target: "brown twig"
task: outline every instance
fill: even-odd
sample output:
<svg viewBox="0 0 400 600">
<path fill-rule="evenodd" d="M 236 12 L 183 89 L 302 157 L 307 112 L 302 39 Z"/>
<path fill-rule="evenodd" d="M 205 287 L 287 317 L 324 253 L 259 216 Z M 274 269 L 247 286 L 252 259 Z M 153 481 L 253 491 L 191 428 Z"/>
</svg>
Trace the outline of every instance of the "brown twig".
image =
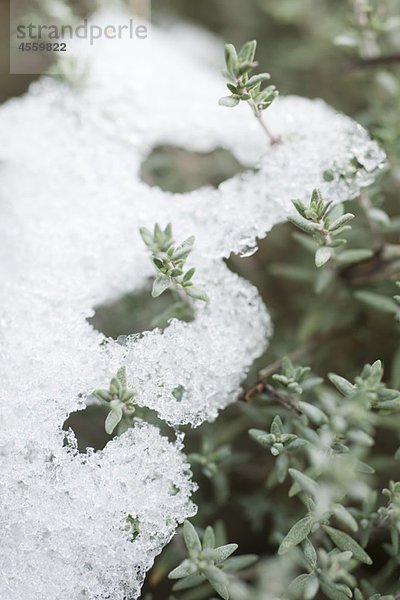
<svg viewBox="0 0 400 600">
<path fill-rule="evenodd" d="M 400 53 L 396 53 L 394 54 L 377 56 L 368 58 L 359 59 L 343 64 L 342 70 L 345 74 L 353 71 L 370 67 L 378 67 L 382 65 L 389 64 L 394 64 L 400 62 Z"/>
<path fill-rule="evenodd" d="M 278 391 L 274 387 L 267 384 L 263 381 L 259 381 L 250 388 L 247 392 L 243 392 L 238 399 L 247 402 L 251 402 L 255 396 L 260 394 L 264 394 L 270 397 L 286 408 L 295 412 L 300 415 L 303 414 L 301 410 L 298 406 L 296 401 L 294 397 L 291 397 Z"/>
</svg>

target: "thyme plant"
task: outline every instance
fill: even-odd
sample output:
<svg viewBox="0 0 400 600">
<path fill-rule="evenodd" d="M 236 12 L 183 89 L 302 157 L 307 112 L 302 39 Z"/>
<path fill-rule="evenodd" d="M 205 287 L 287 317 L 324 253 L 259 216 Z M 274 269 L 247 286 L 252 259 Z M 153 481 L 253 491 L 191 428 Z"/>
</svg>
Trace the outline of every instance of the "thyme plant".
<svg viewBox="0 0 400 600">
<path fill-rule="evenodd" d="M 220 99 L 219 104 L 226 107 L 235 107 L 242 101 L 248 103 L 252 110 L 257 120 L 270 140 L 271 145 L 278 143 L 281 138 L 274 137 L 269 130 L 263 119 L 263 113 L 272 103 L 278 95 L 275 85 L 270 85 L 262 89 L 263 84 L 271 78 L 270 73 L 253 74 L 253 69 L 259 65 L 255 60 L 255 55 L 258 43 L 254 40 L 245 43 L 238 53 L 233 44 L 225 44 L 225 57 L 226 69 L 223 73 L 229 80 L 227 87 L 231 94 Z"/>
</svg>

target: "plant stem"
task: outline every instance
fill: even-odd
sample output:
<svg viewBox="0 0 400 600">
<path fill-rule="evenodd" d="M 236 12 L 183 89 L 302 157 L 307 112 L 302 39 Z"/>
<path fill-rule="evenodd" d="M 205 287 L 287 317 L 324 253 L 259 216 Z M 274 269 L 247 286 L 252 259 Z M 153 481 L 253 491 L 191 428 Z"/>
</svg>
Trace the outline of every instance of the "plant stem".
<svg viewBox="0 0 400 600">
<path fill-rule="evenodd" d="M 248 100 L 248 104 L 252 109 L 256 118 L 263 130 L 266 134 L 270 142 L 271 147 L 272 146 L 281 142 L 281 137 L 274 137 L 265 123 L 262 116 L 262 112 L 253 100 Z"/>
<path fill-rule="evenodd" d="M 261 113 L 260 116 L 256 115 L 256 117 L 262 128 L 267 135 L 270 141 L 270 146 L 280 143 L 281 139 L 281 137 L 274 137 L 271 132 L 270 132 L 263 119 Z"/>
</svg>

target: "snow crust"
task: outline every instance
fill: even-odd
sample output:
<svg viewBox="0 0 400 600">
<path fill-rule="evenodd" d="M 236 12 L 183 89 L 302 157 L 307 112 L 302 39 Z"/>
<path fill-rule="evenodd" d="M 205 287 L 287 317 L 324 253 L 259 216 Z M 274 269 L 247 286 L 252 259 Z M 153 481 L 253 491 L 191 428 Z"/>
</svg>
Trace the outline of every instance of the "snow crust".
<svg viewBox="0 0 400 600">
<path fill-rule="evenodd" d="M 195 511 L 189 497 L 193 487 L 180 444 L 167 442 L 153 426 L 142 424 L 109 443 L 102 452 L 78 455 L 71 433 L 66 444 L 62 425 L 71 412 L 84 408 L 91 389 L 106 386 L 119 367 L 126 364 L 128 378 L 138 391 L 138 403 L 156 410 L 167 423 L 196 425 L 216 418 L 219 410 L 233 401 L 248 367 L 264 350 L 271 331 L 270 319 L 255 287 L 229 271 L 222 259 L 232 252 L 250 254 L 256 249 L 256 240 L 293 212 L 291 198 L 309 199 L 312 189 L 318 186 L 326 199 L 340 202 L 357 196 L 360 187 L 370 184 L 384 164 L 384 154 L 358 124 L 319 101 L 289 96 L 278 100 L 265 115 L 271 131 L 282 136 L 282 143 L 271 148 L 247 106 L 230 111 L 216 105 L 225 88 L 220 75 L 167 34 L 153 28 L 150 39 L 131 46 L 100 41 L 88 67 L 88 76 L 75 87 L 48 78 L 34 84 L 23 98 L 12 100 L 0 109 L 0 218 L 2 224 L 0 314 L 2 409 L 0 436 L 3 540 L 1 551 L 0 597 L 5 600 L 73 599 L 120 600 L 138 597 L 145 572 L 179 523 Z M 177 242 L 194 233 L 197 242 L 188 264 L 197 268 L 196 279 L 212 299 L 209 305 L 198 303 L 193 323 L 172 321 L 164 333 L 158 330 L 127 338 L 123 345 L 96 332 L 87 321 L 96 306 L 114 300 L 125 293 L 146 288 L 155 272 L 138 232 L 140 226 L 151 228 L 157 220 L 163 227 L 171 220 Z M 140 181 L 140 165 L 155 145 L 171 144 L 200 152 L 226 147 L 250 170 L 223 183 L 218 189 L 204 188 L 188 194 L 169 194 Z M 125 528 L 128 513 L 141 521 L 140 534 L 131 542 Z M 355 158 L 362 167 L 355 178 L 345 173 L 347 164 Z M 185 390 L 180 402 L 171 393 L 179 385 Z M 79 48 L 80 62 L 85 65 L 85 46 Z M 328 169 L 336 171 L 331 181 L 325 180 Z"/>
</svg>

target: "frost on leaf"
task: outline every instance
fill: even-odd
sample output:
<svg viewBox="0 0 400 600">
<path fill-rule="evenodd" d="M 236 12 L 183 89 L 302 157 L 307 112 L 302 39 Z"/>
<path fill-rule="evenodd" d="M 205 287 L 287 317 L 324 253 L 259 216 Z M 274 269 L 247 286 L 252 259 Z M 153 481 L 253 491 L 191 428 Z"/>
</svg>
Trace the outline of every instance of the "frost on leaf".
<svg viewBox="0 0 400 600">
<path fill-rule="evenodd" d="M 271 130 L 282 137 L 281 143 L 269 148 L 252 115 L 245 110 L 226 111 L 217 105 L 223 83 L 218 73 L 176 46 L 172 37 L 153 29 L 151 39 L 134 47 L 98 42 L 87 80 L 78 89 L 50 79 L 33 84 L 27 96 L 9 102 L 0 110 L 1 144 L 0 217 L 2 222 L 0 316 L 2 403 L 1 443 L 2 527 L 0 597 L 5 600 L 137 598 L 146 571 L 177 525 L 194 511 L 188 499 L 192 488 L 186 464 L 179 448 L 168 443 L 154 427 L 143 425 L 109 443 L 103 451 L 83 457 L 63 442 L 62 424 L 71 412 L 84 408 L 84 400 L 92 389 L 104 387 L 123 364 L 127 366 L 127 376 L 137 392 L 137 403 L 154 409 L 170 424 L 196 424 L 216 418 L 218 411 L 232 401 L 247 370 L 264 349 L 270 330 L 269 316 L 255 288 L 228 270 L 222 259 L 234 251 L 249 254 L 259 238 L 293 211 L 292 198 L 307 199 L 314 188 L 320 188 L 325 199 L 339 202 L 356 196 L 361 186 L 371 183 L 384 161 L 384 155 L 361 127 L 319 101 L 292 97 L 277 99 L 266 116 Z M 187 267 L 196 267 L 196 281 L 208 293 L 210 303 L 194 302 L 196 317 L 191 323 L 174 320 L 164 332 L 157 330 L 128 338 L 124 347 L 93 329 L 87 321 L 96 306 L 146 286 L 155 273 L 139 233 L 140 226 L 150 228 L 157 222 L 164 227 L 172 221 L 177 240 L 197 236 Z M 150 150 L 163 143 L 205 153 L 221 146 L 231 151 L 240 163 L 255 169 L 226 180 L 218 189 L 202 188 L 187 194 L 166 193 L 141 181 L 140 166 Z M 125 528 L 129 514 L 141 532 L 130 537 Z"/>
</svg>

